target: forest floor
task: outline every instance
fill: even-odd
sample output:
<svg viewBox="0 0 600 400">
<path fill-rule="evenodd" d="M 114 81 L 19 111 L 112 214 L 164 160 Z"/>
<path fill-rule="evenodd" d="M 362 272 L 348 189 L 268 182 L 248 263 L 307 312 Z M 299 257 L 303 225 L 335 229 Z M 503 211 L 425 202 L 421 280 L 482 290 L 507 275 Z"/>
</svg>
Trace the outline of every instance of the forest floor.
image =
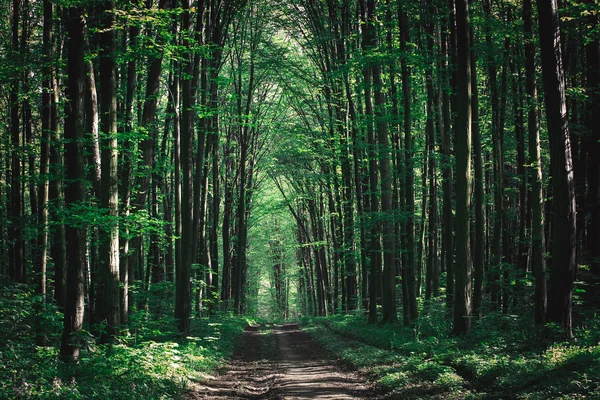
<svg viewBox="0 0 600 400">
<path fill-rule="evenodd" d="M 204 381 L 194 385 L 193 390 L 184 395 L 184 400 L 201 399 L 337 399 L 341 400 L 362 399 L 375 399 L 379 397 L 373 389 L 355 372 L 340 364 L 332 354 L 326 350 L 309 334 L 299 329 L 297 324 L 275 326 L 268 330 L 252 328 L 244 333 L 231 361 L 218 375 L 206 377 Z"/>
</svg>

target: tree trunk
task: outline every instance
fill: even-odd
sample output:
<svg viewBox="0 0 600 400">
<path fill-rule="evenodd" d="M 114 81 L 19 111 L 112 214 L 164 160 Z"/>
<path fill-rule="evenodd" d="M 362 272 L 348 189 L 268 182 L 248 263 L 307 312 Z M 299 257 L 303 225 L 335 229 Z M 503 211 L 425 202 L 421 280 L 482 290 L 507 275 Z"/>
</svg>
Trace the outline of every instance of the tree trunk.
<svg viewBox="0 0 600 400">
<path fill-rule="evenodd" d="M 369 162 L 369 194 L 370 213 L 368 219 L 368 249 L 370 266 L 369 285 L 369 323 L 373 323 L 377 322 L 377 316 L 378 280 L 381 268 L 378 255 L 380 251 L 379 246 L 380 232 L 377 214 L 379 211 L 377 194 L 378 178 L 376 145 L 374 128 L 373 123 L 374 118 L 372 98 L 372 70 L 368 65 L 364 65 L 363 70 L 365 109 L 365 114 L 367 125 L 368 158 Z M 376 35 L 373 21 L 368 21 L 367 9 L 369 0 L 361 0 L 361 7 L 362 11 L 361 16 L 363 23 L 363 34 L 362 49 L 365 54 L 372 47 L 376 41 Z"/>
<path fill-rule="evenodd" d="M 113 12 L 114 4 L 110 1 L 105 4 L 103 20 L 103 32 L 100 38 L 100 73 L 102 77 L 101 93 L 100 97 L 101 103 L 102 146 L 101 157 L 102 170 L 101 191 L 101 204 L 107 214 L 107 226 L 100 227 L 100 254 L 97 318 L 105 327 L 102 331 L 103 341 L 110 341 L 118 332 L 121 320 L 119 250 L 118 199 L 117 139 L 117 103 L 116 80 L 116 64 L 114 60 L 116 45 L 115 16 Z"/>
<path fill-rule="evenodd" d="M 85 165 L 83 153 L 84 113 L 85 64 L 84 59 L 84 9 L 72 7 L 68 9 L 66 25 L 68 40 L 68 53 L 66 97 L 68 101 L 65 111 L 65 167 L 67 183 L 65 191 L 65 204 L 69 212 L 74 212 L 85 200 L 86 195 L 85 182 Z M 67 252 L 66 256 L 68 269 L 67 274 L 64 322 L 60 353 L 62 358 L 66 360 L 76 362 L 79 358 L 81 344 L 75 336 L 81 332 L 83 323 L 84 311 L 84 270 L 86 262 L 86 231 L 85 227 L 74 225 L 68 225 L 66 231 Z"/>
<path fill-rule="evenodd" d="M 126 324 L 128 319 L 129 307 L 133 302 L 133 296 L 129 290 L 129 282 L 134 276 L 132 272 L 134 254 L 131 253 L 131 241 L 129 237 L 129 227 L 126 223 L 123 230 L 124 236 L 121 241 L 122 251 L 120 262 L 121 300 L 121 323 Z M 128 220 L 131 212 L 131 201 L 132 181 L 134 158 L 135 153 L 133 149 L 134 143 L 133 137 L 125 137 L 123 141 L 123 149 L 121 154 L 123 158 L 120 175 L 121 179 L 120 199 L 121 197 L 122 207 L 124 220 Z M 133 135 L 134 103 L 134 99 L 136 91 L 137 75 L 136 67 L 137 63 L 136 57 L 132 57 L 127 64 L 125 105 L 125 133 L 129 135 Z M 129 37 L 128 42 L 130 47 L 135 47 L 137 43 L 139 31 L 139 27 L 133 25 L 129 30 Z"/>
<path fill-rule="evenodd" d="M 535 48 L 533 35 L 532 6 L 531 0 L 524 0 L 523 7 L 523 15 L 525 39 L 526 84 L 529 163 L 532 167 L 532 171 L 529 175 L 531 191 L 531 266 L 535 282 L 534 297 L 535 309 L 534 313 L 536 325 L 543 326 L 546 321 L 546 307 L 547 303 L 546 284 L 546 276 L 544 214 L 544 199 L 542 183 L 541 147 L 540 143 L 535 64 Z"/>
<path fill-rule="evenodd" d="M 558 323 L 563 329 L 567 337 L 572 337 L 572 294 L 575 275 L 577 242 L 576 231 L 576 210 L 575 191 L 569 129 L 565 96 L 565 79 L 562 62 L 558 8 L 556 0 L 537 0 L 539 19 L 539 33 L 540 37 L 542 69 L 545 94 L 546 114 L 550 146 L 552 187 L 552 242 L 549 290 L 553 295 L 549 298 L 548 309 L 548 321 Z"/>
<path fill-rule="evenodd" d="M 191 315 L 191 302 L 192 298 L 190 281 L 193 256 L 192 250 L 193 246 L 192 240 L 193 236 L 193 189 L 192 185 L 193 179 L 193 143 L 195 92 L 192 83 L 195 66 L 195 58 L 191 54 L 184 63 L 184 70 L 181 87 L 182 107 L 181 138 L 180 146 L 181 150 L 182 189 L 181 202 L 181 260 L 176 269 L 176 286 L 175 317 L 178 322 L 178 329 L 182 332 L 188 332 Z M 188 35 L 190 28 L 191 5 L 189 0 L 183 0 L 182 35 Z M 184 39 L 184 46 L 189 49 L 191 45 L 188 39 Z"/>
<path fill-rule="evenodd" d="M 591 272 L 594 278 L 591 295 L 593 296 L 592 304 L 600 306 L 600 247 L 597 243 L 600 243 L 600 157 L 597 156 L 600 152 L 600 39 L 597 31 L 594 38 L 585 46 L 587 66 L 586 74 L 587 78 L 587 90 L 589 98 L 587 105 L 586 125 L 590 131 L 588 152 L 591 156 L 589 157 L 588 176 L 590 219 L 588 233 L 588 247 L 590 251 L 591 263 Z M 599 26 L 598 14 L 589 17 L 592 23 L 590 26 Z"/>
<path fill-rule="evenodd" d="M 18 282 L 25 282 L 25 254 L 22 222 L 21 215 L 22 204 L 21 179 L 21 160 L 22 154 L 20 141 L 21 137 L 20 133 L 19 88 L 20 76 L 16 73 L 11 85 L 9 101 L 10 107 L 10 124 L 12 153 L 11 164 L 11 191 L 9 207 L 10 223 L 9 234 L 8 236 L 12 242 L 9 249 L 9 278 Z M 19 51 L 19 20 L 21 4 L 19 0 L 13 0 L 12 13 L 12 50 L 16 58 Z"/>
<path fill-rule="evenodd" d="M 416 322 L 417 316 L 417 308 L 415 284 L 415 258 L 414 254 L 415 250 L 414 241 L 414 205 L 415 201 L 414 196 L 414 182 L 413 141 L 411 129 L 412 122 L 411 115 L 411 77 L 406 57 L 401 59 L 403 103 L 404 108 L 405 170 L 405 215 L 407 219 L 405 227 L 404 244 L 406 255 L 406 263 L 403 263 L 403 272 L 402 277 L 405 284 L 406 293 L 404 294 L 407 298 L 408 309 L 404 311 L 404 325 Z M 406 53 L 407 49 L 406 43 L 410 40 L 408 22 L 401 9 L 401 47 Z"/>
<path fill-rule="evenodd" d="M 495 58 L 494 44 L 490 27 L 486 31 L 486 45 L 488 49 L 488 55 L 487 64 L 490 93 L 492 119 L 490 128 L 492 133 L 493 149 L 494 203 L 494 215 L 493 238 L 492 250 L 493 258 L 491 262 L 488 279 L 490 289 L 491 305 L 493 309 L 497 308 L 501 301 L 501 281 L 500 274 L 502 270 L 503 257 L 502 236 L 503 235 L 504 211 L 503 164 L 503 133 L 500 128 L 500 102 L 498 93 L 497 74 L 497 64 Z M 490 0 L 485 0 L 483 4 L 488 21 L 492 21 L 492 16 Z"/>
<path fill-rule="evenodd" d="M 475 191 L 474 196 L 475 206 L 475 226 L 473 263 L 474 273 L 474 286 L 473 309 L 474 314 L 480 318 L 482 317 L 482 311 L 481 307 L 482 303 L 484 284 L 486 233 L 485 228 L 485 199 L 482 148 L 479 115 L 479 98 L 478 93 L 476 61 L 475 53 L 472 49 L 470 56 L 472 103 L 472 127 L 473 149 L 475 180 Z M 470 32 L 471 48 L 474 48 L 474 32 L 471 26 Z"/>
<path fill-rule="evenodd" d="M 52 119 L 53 97 L 54 86 L 53 83 L 53 75 L 54 71 L 50 64 L 53 57 L 53 51 L 54 39 L 52 30 L 53 26 L 54 5 L 48 0 L 44 0 L 43 5 L 44 22 L 43 23 L 43 53 L 45 65 L 43 69 L 41 124 L 40 179 L 38 193 L 39 199 L 38 222 L 41 228 L 41 231 L 38 238 L 38 244 L 40 249 L 39 264 L 37 267 L 37 290 L 43 297 L 45 302 L 47 290 L 47 258 L 48 236 L 48 223 L 49 209 L 48 205 L 49 195 L 49 171 L 50 147 L 52 132 Z"/>
<path fill-rule="evenodd" d="M 454 303 L 454 264 L 454 239 L 453 235 L 454 227 L 454 221 L 452 199 L 452 195 L 454 192 L 452 158 L 451 117 L 451 97 L 448 90 L 444 90 L 442 101 L 443 125 L 443 131 L 440 133 L 442 145 L 442 170 L 443 212 L 442 247 L 443 269 L 446 273 L 446 304 L 447 308 L 451 309 Z M 442 84 L 444 87 L 448 85 L 452 86 L 452 80 L 450 71 L 454 68 L 452 64 L 453 54 L 454 49 L 453 38 L 455 29 L 454 18 L 454 0 L 448 0 L 449 23 L 450 27 L 450 38 L 447 37 L 446 26 L 441 27 L 442 44 L 441 49 L 444 56 L 442 72 Z M 448 39 L 450 39 L 450 43 L 448 46 Z"/>
<path fill-rule="evenodd" d="M 470 35 L 470 28 L 468 4 L 466 0 L 456 0 L 457 44 L 457 85 L 456 142 L 456 169 L 457 173 L 456 190 L 456 286 L 454 304 L 454 334 L 462 334 L 470 331 L 471 325 L 471 270 L 470 247 L 470 217 L 471 175 L 471 131 L 472 127 L 471 100 Z"/>
</svg>

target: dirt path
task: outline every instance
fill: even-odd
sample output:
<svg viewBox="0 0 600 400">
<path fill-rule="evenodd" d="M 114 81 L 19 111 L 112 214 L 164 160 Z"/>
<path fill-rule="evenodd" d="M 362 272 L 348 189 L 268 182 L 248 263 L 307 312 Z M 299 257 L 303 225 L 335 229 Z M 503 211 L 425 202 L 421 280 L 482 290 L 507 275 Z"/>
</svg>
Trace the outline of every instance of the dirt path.
<svg viewBox="0 0 600 400">
<path fill-rule="evenodd" d="M 335 361 L 309 334 L 298 329 L 295 324 L 276 328 L 269 332 L 256 331 L 244 333 L 240 347 L 226 370 L 219 376 L 209 377 L 205 382 L 196 385 L 193 392 L 187 393 L 184 399 L 318 399 L 352 400 L 357 399 L 372 399 L 377 397 L 355 373 L 344 371 L 337 366 Z"/>
</svg>

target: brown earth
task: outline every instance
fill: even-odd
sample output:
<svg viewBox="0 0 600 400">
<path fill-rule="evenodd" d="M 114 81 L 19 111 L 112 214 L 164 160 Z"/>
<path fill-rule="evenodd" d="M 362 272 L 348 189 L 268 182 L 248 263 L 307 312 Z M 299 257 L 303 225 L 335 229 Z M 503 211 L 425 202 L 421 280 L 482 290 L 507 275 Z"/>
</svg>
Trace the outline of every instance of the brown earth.
<svg viewBox="0 0 600 400">
<path fill-rule="evenodd" d="M 193 390 L 184 396 L 184 400 L 201 399 L 332 399 L 340 400 L 373 399 L 378 397 L 368 384 L 355 373 L 340 367 L 333 356 L 324 349 L 307 333 L 299 329 L 296 324 L 275 327 L 272 331 L 251 330 L 244 332 L 240 345 L 229 365 L 220 375 L 207 377 L 206 381 L 196 384 Z"/>
</svg>

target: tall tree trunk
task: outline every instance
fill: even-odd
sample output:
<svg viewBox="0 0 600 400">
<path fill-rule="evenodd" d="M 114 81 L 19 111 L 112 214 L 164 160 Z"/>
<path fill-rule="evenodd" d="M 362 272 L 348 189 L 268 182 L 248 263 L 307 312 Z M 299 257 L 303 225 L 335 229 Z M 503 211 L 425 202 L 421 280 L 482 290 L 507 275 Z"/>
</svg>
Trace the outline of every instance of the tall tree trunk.
<svg viewBox="0 0 600 400">
<path fill-rule="evenodd" d="M 430 300 L 433 294 L 434 266 L 434 261 L 437 257 L 437 249 L 433 249 L 434 235 L 437 244 L 437 232 L 435 232 L 437 222 L 434 215 L 437 211 L 434 207 L 437 207 L 436 199 L 435 180 L 435 131 L 434 133 L 435 122 L 434 107 L 433 64 L 426 66 L 425 77 L 427 96 L 426 111 L 427 115 L 426 126 L 426 144 L 424 160 L 423 177 L 422 215 L 423 223 L 421 244 L 423 243 L 425 235 L 426 205 L 426 191 L 427 175 L 431 175 L 429 193 L 430 211 L 428 217 L 429 221 L 427 265 L 426 272 L 425 299 Z M 427 18 L 426 25 L 426 32 L 427 36 L 426 40 L 427 54 L 433 61 L 434 45 L 434 24 L 433 20 L 435 13 L 435 9 L 431 1 L 427 0 L 426 5 Z"/>
<path fill-rule="evenodd" d="M 51 233 L 53 239 L 51 245 L 50 253 L 54 264 L 54 299 L 59 309 L 63 309 L 65 305 L 67 271 L 66 256 L 66 232 L 64 222 L 64 199 L 63 184 L 62 153 L 60 144 L 62 142 L 58 124 L 58 87 L 55 74 L 52 78 L 52 96 L 50 122 L 51 137 L 50 156 L 50 170 L 52 177 L 50 181 L 49 194 L 49 204 L 52 204 L 50 217 L 54 223 L 54 228 Z"/>
<path fill-rule="evenodd" d="M 29 64 L 23 62 L 22 79 L 22 91 L 25 95 L 22 99 L 22 129 L 24 138 L 23 143 L 29 156 L 26 159 L 23 153 L 22 161 L 23 165 L 23 171 L 25 174 L 25 160 L 27 160 L 27 164 L 28 188 L 30 213 L 29 221 L 24 219 L 22 222 L 22 229 L 27 229 L 25 222 L 36 230 L 40 230 L 37 219 L 38 215 L 38 200 L 35 181 L 36 171 L 35 165 L 36 155 L 32 150 L 34 146 L 33 130 L 32 123 L 32 112 L 30 100 L 30 73 Z M 23 0 L 22 11 L 22 21 L 20 51 L 22 57 L 26 61 L 30 56 L 29 52 L 30 32 L 30 11 L 29 0 Z M 34 271 L 38 269 L 40 252 L 37 235 L 29 235 L 29 243 L 23 247 L 24 261 L 24 268 L 23 272 L 24 282 L 27 275 L 27 257 L 33 263 Z M 23 185 L 22 195 L 23 197 L 23 207 L 25 198 L 25 189 Z M 38 276 L 34 276 L 34 281 L 38 280 Z M 23 216 L 26 214 L 23 209 Z M 29 248 L 29 254 L 26 253 Z"/>
<path fill-rule="evenodd" d="M 402 277 L 404 282 L 403 291 L 407 299 L 408 309 L 404 309 L 404 324 L 407 325 L 416 321 L 417 317 L 417 308 L 415 284 L 415 258 L 414 254 L 415 250 L 414 241 L 414 180 L 413 141 L 411 129 L 412 122 L 411 117 L 411 77 L 406 57 L 402 57 L 401 62 L 403 102 L 404 111 L 405 167 L 405 207 L 406 225 L 404 239 L 403 243 L 406 251 L 406 263 L 403 263 Z M 401 9 L 401 49 L 406 53 L 409 39 L 409 27 L 406 17 Z"/>
<path fill-rule="evenodd" d="M 43 28 L 43 51 L 44 61 L 42 89 L 41 132 L 40 173 L 40 181 L 38 191 L 39 201 L 38 220 L 41 230 L 38 239 L 38 244 L 40 249 L 39 264 L 37 267 L 37 290 L 43 297 L 45 302 L 47 290 L 47 259 L 48 237 L 48 223 L 49 209 L 48 205 L 49 195 L 49 174 L 50 148 L 52 132 L 52 119 L 53 97 L 54 86 L 53 83 L 53 69 L 50 64 L 53 57 L 53 52 L 54 38 L 52 30 L 53 26 L 54 6 L 49 0 L 44 0 L 43 5 L 43 13 L 44 17 Z"/>
<path fill-rule="evenodd" d="M 590 220 L 588 232 L 588 247 L 590 251 L 591 263 L 591 271 L 595 279 L 592 290 L 593 304 L 600 305 L 600 246 L 597 245 L 600 241 L 600 157 L 597 156 L 600 152 L 600 38 L 597 31 L 593 39 L 585 46 L 587 66 L 586 74 L 587 78 L 587 90 L 589 98 L 587 105 L 586 125 L 590 131 L 589 136 L 588 184 L 589 196 L 588 202 L 590 210 Z M 596 26 L 600 23 L 598 14 L 589 16 L 592 26 Z M 588 0 L 588 4 L 593 3 Z"/>
<path fill-rule="evenodd" d="M 457 85 L 456 142 L 456 169 L 457 173 L 456 190 L 456 286 L 454 304 L 454 334 L 460 334 L 471 331 L 471 268 L 470 245 L 470 224 L 471 168 L 471 128 L 472 130 L 470 47 L 470 28 L 468 4 L 466 0 L 456 0 L 457 44 Z"/>
<path fill-rule="evenodd" d="M 479 115 L 479 97 L 478 93 L 476 59 L 474 50 L 470 52 L 470 62 L 472 101 L 472 131 L 475 180 L 474 206 L 475 210 L 475 226 L 473 263 L 474 279 L 473 313 L 480 318 L 482 317 L 482 310 L 481 308 L 483 295 L 484 283 L 486 235 L 485 226 L 485 199 L 482 148 Z M 470 33 L 471 48 L 474 48 L 474 31 L 471 26 Z"/>
<path fill-rule="evenodd" d="M 231 141 L 232 133 L 230 129 L 227 133 L 226 143 L 223 149 L 224 154 L 223 158 L 225 165 L 225 176 L 223 184 L 224 188 L 224 204 L 222 228 L 223 258 L 221 298 L 225 310 L 231 309 L 230 298 L 231 300 L 231 288 L 232 278 L 231 274 L 232 268 L 231 239 L 231 219 L 233 208 L 233 177 L 231 176 L 233 172 L 233 165 Z"/>
<path fill-rule="evenodd" d="M 25 282 L 25 254 L 22 221 L 21 214 L 22 204 L 21 179 L 21 163 L 22 151 L 20 150 L 21 144 L 19 109 L 19 87 L 20 77 L 16 72 L 11 84 L 9 100 L 10 108 L 10 124 L 12 152 L 11 165 L 11 189 L 9 213 L 11 221 L 9 231 L 9 237 L 12 242 L 9 249 L 9 278 L 18 282 Z M 19 45 L 19 20 L 21 4 L 20 0 L 13 0 L 12 13 L 12 48 L 13 54 L 16 58 L 20 50 Z"/>
<path fill-rule="evenodd" d="M 192 215 L 193 211 L 193 142 L 194 120 L 195 90 L 192 86 L 193 76 L 196 62 L 195 57 L 189 55 L 188 59 L 184 61 L 184 68 L 181 87 L 182 108 L 181 139 L 180 147 L 181 151 L 182 190 L 181 201 L 181 238 L 180 242 L 181 260 L 176 269 L 176 284 L 175 317 L 178 322 L 178 329 L 182 332 L 188 332 L 191 315 L 191 303 L 192 297 L 190 280 L 193 257 L 193 231 Z M 189 33 L 190 27 L 191 7 L 190 0 L 183 0 L 182 33 L 185 38 Z M 184 45 L 187 49 L 191 47 L 190 39 L 184 39 Z"/>
<path fill-rule="evenodd" d="M 66 98 L 68 102 L 65 108 L 65 167 L 67 184 L 65 190 L 65 204 L 69 212 L 74 212 L 85 200 L 86 195 L 85 182 L 85 165 L 83 151 L 84 111 L 85 66 L 84 57 L 84 9 L 76 7 L 68 8 L 66 26 L 68 38 L 68 52 Z M 81 343 L 76 340 L 76 335 L 81 332 L 84 314 L 84 270 L 86 262 L 86 227 L 69 224 L 66 229 L 67 266 L 66 299 L 65 303 L 64 322 L 60 353 L 63 359 L 76 362 L 79 358 Z"/>
<path fill-rule="evenodd" d="M 442 152 L 443 156 L 442 163 L 443 218 L 442 243 L 443 269 L 446 273 L 446 304 L 449 309 L 453 307 L 455 286 L 454 281 L 454 239 L 453 235 L 454 227 L 454 220 L 452 200 L 452 195 L 454 192 L 452 158 L 451 117 L 451 96 L 448 90 L 444 90 L 442 101 L 443 125 L 443 130 L 440 135 L 442 139 Z M 450 32 L 449 39 L 446 30 L 447 26 L 442 26 L 441 50 L 444 58 L 442 72 L 442 84 L 445 88 L 448 84 L 453 89 L 452 81 L 453 81 L 450 71 L 454 69 L 453 60 L 455 28 L 454 19 L 454 0 L 448 0 L 449 24 Z"/>
<path fill-rule="evenodd" d="M 497 64 L 495 58 L 494 44 L 491 29 L 487 28 L 485 37 L 488 50 L 487 65 L 490 90 L 491 111 L 492 115 L 491 127 L 493 146 L 494 204 L 494 219 L 492 253 L 493 257 L 490 267 L 488 278 L 490 289 L 491 304 L 492 308 L 497 308 L 501 301 L 501 282 L 500 273 L 502 269 L 503 257 L 503 252 L 502 241 L 504 217 L 503 158 L 503 133 L 500 127 L 500 103 L 498 91 L 497 76 Z M 485 0 L 483 4 L 488 21 L 492 21 L 491 3 L 490 0 Z"/>
<path fill-rule="evenodd" d="M 234 288 L 234 311 L 241 314 L 242 294 L 242 279 L 243 271 L 246 265 L 247 228 L 246 223 L 246 195 L 247 175 L 246 170 L 248 147 L 247 139 L 242 139 L 242 143 L 240 143 L 240 170 L 239 172 L 240 180 L 238 206 L 236 219 L 237 221 L 237 228 L 238 238 L 236 246 L 237 250 L 237 257 L 236 255 L 237 264 L 234 271 L 236 284 Z M 247 138 L 247 134 L 242 136 Z"/>
<path fill-rule="evenodd" d="M 517 141 L 517 175 L 519 178 L 519 198 L 518 202 L 519 214 L 519 223 L 517 264 L 515 294 L 514 303 L 516 304 L 522 301 L 522 291 L 525 283 L 528 267 L 528 259 L 529 247 L 527 241 L 527 237 L 529 214 L 528 210 L 531 208 L 528 203 L 527 183 L 528 177 L 526 166 L 525 149 L 525 124 L 523 111 L 524 107 L 522 85 L 522 72 L 520 66 L 515 67 L 514 62 L 510 56 L 509 58 L 510 71 L 513 78 L 512 83 L 513 94 L 517 97 L 513 99 L 513 110 L 515 129 L 515 134 Z M 516 67 L 519 71 L 514 71 Z"/>
<path fill-rule="evenodd" d="M 544 198 L 542 185 L 543 179 L 542 175 L 541 154 L 537 97 L 535 59 L 535 51 L 532 14 L 532 5 L 531 0 L 523 0 L 523 15 L 525 39 L 526 85 L 529 163 L 532 167 L 532 171 L 529 175 L 531 191 L 531 266 L 535 282 L 534 296 L 535 310 L 535 321 L 538 326 L 543 326 L 546 321 L 547 296 L 546 291 L 546 276 L 544 214 Z"/>
<path fill-rule="evenodd" d="M 210 297 L 211 301 L 210 306 L 211 310 L 216 309 L 219 296 L 219 261 L 218 250 L 219 252 L 218 233 L 221 195 L 220 186 L 219 159 L 219 149 L 217 137 L 219 128 L 218 123 L 218 116 L 213 117 L 213 131 L 210 133 L 215 136 L 211 146 L 212 160 L 212 185 L 211 220 L 209 233 L 210 253 L 211 259 L 210 280 Z"/>
<path fill-rule="evenodd" d="M 127 64 L 126 85 L 125 114 L 125 134 L 122 153 L 123 160 L 120 174 L 121 180 L 121 191 L 120 195 L 124 219 L 128 221 L 131 210 L 131 203 L 132 181 L 134 158 L 135 153 L 133 148 L 134 144 L 133 137 L 126 136 L 132 136 L 134 127 L 134 100 L 136 91 L 137 75 L 136 67 L 137 63 L 136 57 L 131 57 Z M 122 255 L 120 261 L 121 301 L 121 323 L 126 324 L 128 317 L 130 304 L 133 304 L 133 296 L 129 290 L 129 282 L 134 277 L 133 270 L 133 258 L 135 255 L 131 253 L 131 241 L 129 237 L 129 227 L 126 223 L 123 230 L 122 247 Z M 137 44 L 139 32 L 139 27 L 133 25 L 129 30 L 129 34 L 128 43 L 131 48 L 135 48 Z"/>
<path fill-rule="evenodd" d="M 550 146 L 552 187 L 552 242 L 549 290 L 553 295 L 549 299 L 547 316 L 549 321 L 559 324 L 563 329 L 567 337 L 572 337 L 572 295 L 576 266 L 576 251 L 577 247 L 575 187 L 565 95 L 565 79 L 562 61 L 558 8 L 556 0 L 537 0 L 539 19 L 539 33 L 540 37 L 542 69 L 545 94 L 546 114 Z"/>
<path fill-rule="evenodd" d="M 368 219 L 368 249 L 370 266 L 369 285 L 369 323 L 373 323 L 377 322 L 377 316 L 378 280 L 380 273 L 381 267 L 379 263 L 379 252 L 380 230 L 377 215 L 379 211 L 377 194 L 378 180 L 378 171 L 375 135 L 373 123 L 374 118 L 372 96 L 372 69 L 367 64 L 363 68 L 365 111 L 367 126 L 368 157 L 369 163 L 369 194 L 370 213 Z M 368 2 L 373 0 L 361 0 L 361 14 L 363 29 L 362 49 L 365 54 L 376 42 L 376 36 L 374 22 L 369 20 L 368 11 Z"/>
<path fill-rule="evenodd" d="M 100 254 L 98 297 L 98 305 L 97 309 L 98 321 L 105 325 L 103 332 L 103 340 L 110 341 L 118 332 L 121 320 L 119 250 L 118 199 L 117 139 L 117 103 L 116 80 L 116 64 L 114 59 L 116 50 L 116 39 L 114 7 L 114 3 L 110 1 L 105 4 L 102 27 L 103 31 L 100 38 L 100 73 L 102 77 L 101 93 L 100 97 L 101 105 L 102 144 L 101 157 L 102 170 L 101 191 L 101 204 L 107 214 L 107 226 L 100 227 Z"/>
</svg>

